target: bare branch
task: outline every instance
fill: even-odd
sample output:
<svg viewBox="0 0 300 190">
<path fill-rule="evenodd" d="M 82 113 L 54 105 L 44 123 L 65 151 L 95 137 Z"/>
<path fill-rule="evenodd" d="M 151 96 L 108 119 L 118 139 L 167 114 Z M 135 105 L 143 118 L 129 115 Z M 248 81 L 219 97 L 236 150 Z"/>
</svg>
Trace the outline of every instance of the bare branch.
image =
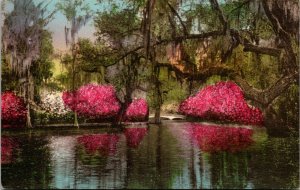
<svg viewBox="0 0 300 190">
<path fill-rule="evenodd" d="M 292 41 L 290 35 L 285 31 L 276 17 L 269 8 L 268 3 L 269 0 L 263 0 L 262 3 L 266 15 L 271 23 L 273 27 L 273 29 L 282 40 L 284 47 L 285 50 L 289 60 L 288 61 L 292 66 L 296 67 L 297 63 L 296 64 L 296 59 L 294 51 L 293 52 Z"/>
<path fill-rule="evenodd" d="M 168 5 L 173 14 L 176 15 L 176 16 L 179 20 L 183 28 L 183 31 L 185 35 L 188 35 L 189 31 L 188 33 L 187 29 L 180 16 L 177 12 L 168 1 L 167 3 Z"/>
<path fill-rule="evenodd" d="M 253 52 L 262 54 L 266 54 L 272 56 L 279 57 L 281 52 L 281 50 L 276 48 L 261 47 L 259 46 L 253 45 L 249 43 L 248 44 L 244 44 L 244 51 L 247 52 Z"/>
<path fill-rule="evenodd" d="M 223 13 L 223 12 L 220 7 L 217 1 L 218 0 L 210 0 L 211 6 L 213 10 L 215 10 L 221 23 L 223 26 L 223 33 L 225 34 L 228 28 L 228 23 Z"/>
</svg>

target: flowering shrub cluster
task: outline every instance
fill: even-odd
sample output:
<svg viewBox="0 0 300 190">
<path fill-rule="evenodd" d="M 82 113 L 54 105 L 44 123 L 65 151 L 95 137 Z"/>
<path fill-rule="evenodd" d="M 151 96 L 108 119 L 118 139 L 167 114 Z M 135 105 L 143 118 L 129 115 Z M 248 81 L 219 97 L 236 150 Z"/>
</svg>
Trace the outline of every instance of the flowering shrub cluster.
<svg viewBox="0 0 300 190">
<path fill-rule="evenodd" d="M 257 108 L 251 108 L 244 99 L 244 95 L 241 89 L 235 83 L 227 81 L 228 82 L 220 82 L 214 85 L 208 86 L 201 90 L 194 96 L 189 98 L 182 102 L 179 108 L 179 112 L 188 116 L 197 117 L 205 119 L 210 119 L 248 124 L 259 125 L 263 125 L 263 116 L 261 111 Z"/>
<path fill-rule="evenodd" d="M 96 154 L 94 153 L 99 152 L 101 154 L 107 156 L 105 155 L 114 154 L 116 151 L 116 147 L 119 140 L 119 138 L 117 135 L 111 134 L 98 134 L 94 135 L 85 135 L 77 138 L 77 141 L 81 146 L 82 144 L 87 153 L 92 154 Z"/>
<path fill-rule="evenodd" d="M 146 134 L 147 134 L 147 128 L 126 128 L 124 133 L 125 133 L 126 138 L 127 142 L 127 145 L 130 147 L 134 148 L 138 147 L 141 142 Z"/>
<path fill-rule="evenodd" d="M 14 139 L 7 137 L 3 137 L 2 135 L 1 140 L 1 164 L 7 164 L 12 162 L 13 156 L 13 150 L 18 147 L 18 145 L 14 140 Z"/>
<path fill-rule="evenodd" d="M 113 86 L 109 85 L 103 85 L 89 84 L 81 87 L 77 90 L 73 92 L 64 92 L 62 97 L 65 104 L 68 107 L 73 111 L 77 111 L 78 115 L 85 116 L 93 118 L 110 118 L 115 117 L 118 113 L 120 109 L 120 104 L 116 96 Z"/>
<path fill-rule="evenodd" d="M 190 133 L 192 137 L 198 144 L 201 150 L 207 152 L 218 152 L 222 151 L 235 152 L 240 151 L 246 148 L 251 145 L 254 141 L 252 139 L 253 130 L 244 128 L 226 127 L 217 126 L 209 125 L 191 124 L 191 129 Z"/>
<path fill-rule="evenodd" d="M 146 121 L 148 118 L 148 105 L 146 101 L 147 100 L 141 99 L 135 99 L 137 100 L 133 100 L 133 101 L 128 107 L 126 110 L 125 115 L 125 120 L 128 121 Z"/>
<path fill-rule="evenodd" d="M 42 94 L 41 95 L 41 102 L 40 107 L 44 110 L 49 113 L 53 113 L 57 115 L 62 115 L 66 114 L 71 111 L 71 110 L 64 105 L 64 102 L 62 98 L 62 93 L 60 92 L 47 92 Z"/>
<path fill-rule="evenodd" d="M 9 92 L 5 92 L 1 94 L 1 102 L 2 100 L 1 107 L 1 114 L 2 112 L 1 119 L 3 124 L 10 124 L 23 123 L 26 121 L 26 117 L 27 111 L 24 101 L 19 97 L 14 94 L 15 93 Z M 10 125 L 6 125 L 4 126 L 8 126 Z M 18 125 L 21 126 L 23 125 Z"/>
</svg>

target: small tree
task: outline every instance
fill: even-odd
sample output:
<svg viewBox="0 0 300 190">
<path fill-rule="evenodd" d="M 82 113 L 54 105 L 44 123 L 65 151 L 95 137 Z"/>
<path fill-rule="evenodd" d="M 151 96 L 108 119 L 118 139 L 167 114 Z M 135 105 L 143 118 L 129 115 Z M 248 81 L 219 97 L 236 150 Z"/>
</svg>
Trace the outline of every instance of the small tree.
<svg viewBox="0 0 300 190">
<path fill-rule="evenodd" d="M 72 89 L 74 92 L 75 88 L 75 68 L 77 53 L 78 47 L 77 49 L 76 42 L 76 36 L 78 33 L 81 27 L 86 24 L 91 17 L 92 15 L 90 14 L 91 10 L 89 8 L 88 4 L 84 4 L 84 0 L 65 0 L 60 2 L 56 5 L 59 10 L 63 13 L 69 23 L 67 23 L 71 26 L 65 26 L 65 35 L 66 45 L 69 46 L 70 44 L 70 49 L 72 53 Z M 74 125 L 78 127 L 77 114 L 75 110 L 74 115 Z M 71 40 L 70 42 L 70 38 L 71 36 Z"/>
</svg>

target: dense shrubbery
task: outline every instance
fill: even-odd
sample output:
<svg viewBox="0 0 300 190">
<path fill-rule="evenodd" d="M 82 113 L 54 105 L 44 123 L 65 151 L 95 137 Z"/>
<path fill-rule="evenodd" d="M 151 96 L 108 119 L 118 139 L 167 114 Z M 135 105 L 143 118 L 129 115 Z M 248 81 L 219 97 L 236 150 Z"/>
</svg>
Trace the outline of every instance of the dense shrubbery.
<svg viewBox="0 0 300 190">
<path fill-rule="evenodd" d="M 77 138 L 77 141 L 81 146 L 82 144 L 87 153 L 92 154 L 94 154 L 98 152 L 102 155 L 106 155 L 113 154 L 116 152 L 116 147 L 119 140 L 119 136 L 112 134 L 98 134 L 94 135 L 85 135 Z"/>
<path fill-rule="evenodd" d="M 126 138 L 127 142 L 127 145 L 130 147 L 134 148 L 138 147 L 141 142 L 146 134 L 147 134 L 147 128 L 126 128 L 124 133 L 125 133 Z"/>
<path fill-rule="evenodd" d="M 1 118 L 2 124 L 18 124 L 25 123 L 26 119 L 27 110 L 24 102 L 21 98 L 15 95 L 14 93 L 10 92 L 3 92 L 1 96 Z M 8 126 L 10 125 L 2 125 L 2 127 Z M 19 125 L 17 126 L 21 126 L 23 125 Z"/>
<path fill-rule="evenodd" d="M 45 92 L 41 94 L 40 104 L 39 105 L 42 109 L 44 111 L 40 112 L 41 111 L 35 112 L 34 123 L 39 124 L 63 123 L 72 123 L 74 120 L 74 115 L 70 109 L 64 105 L 64 102 L 62 98 L 62 92 L 54 91 L 50 92 Z"/>
<path fill-rule="evenodd" d="M 49 113 L 52 113 L 58 115 L 62 115 L 66 114 L 71 111 L 69 108 L 64 105 L 64 102 L 62 98 L 62 93 L 60 92 L 48 92 L 42 95 L 41 96 L 41 101 L 40 105 L 42 109 Z"/>
<path fill-rule="evenodd" d="M 208 86 L 201 90 L 194 96 L 189 98 L 182 102 L 179 108 L 179 112 L 189 116 L 201 118 L 211 120 L 217 120 L 224 121 L 241 123 L 245 124 L 262 125 L 263 123 L 263 116 L 261 111 L 257 108 L 251 108 L 244 99 L 244 95 L 240 88 L 235 83 L 231 82 L 220 82 L 214 85 Z"/>
<path fill-rule="evenodd" d="M 115 93 L 115 89 L 110 85 L 101 85 L 89 84 L 81 87 L 77 90 L 73 92 L 64 92 L 62 97 L 65 104 L 68 107 L 73 111 L 76 111 L 79 115 L 91 118 L 100 118 L 102 119 L 116 117 L 120 109 L 120 104 L 117 98 Z"/>
<path fill-rule="evenodd" d="M 146 101 L 147 100 L 142 99 L 138 99 L 136 100 L 135 100 L 130 104 L 126 110 L 125 115 L 125 120 L 128 121 L 146 121 L 148 118 L 148 111 L 149 113 L 148 105 Z"/>
<path fill-rule="evenodd" d="M 251 145 L 254 141 L 252 139 L 253 130 L 244 128 L 226 127 L 217 126 L 209 125 L 191 124 L 190 133 L 192 137 L 196 142 L 199 146 L 202 151 L 209 152 L 218 152 L 222 151 L 235 152 L 240 151 L 246 148 Z"/>
</svg>

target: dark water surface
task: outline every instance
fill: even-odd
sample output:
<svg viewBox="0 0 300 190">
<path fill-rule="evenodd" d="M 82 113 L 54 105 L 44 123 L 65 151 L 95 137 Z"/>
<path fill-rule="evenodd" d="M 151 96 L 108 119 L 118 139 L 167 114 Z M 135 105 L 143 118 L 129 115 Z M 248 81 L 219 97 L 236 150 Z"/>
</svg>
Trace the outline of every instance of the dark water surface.
<svg viewBox="0 0 300 190">
<path fill-rule="evenodd" d="M 152 125 L 142 128 L 133 128 L 121 130 L 101 129 L 69 129 L 18 131 L 2 131 L 2 139 L 1 180 L 4 188 L 81 188 L 97 189 L 122 188 L 234 188 L 297 188 L 299 184 L 299 162 L 298 139 L 290 137 L 272 137 L 267 135 L 265 130 L 254 130 L 251 137 L 256 142 L 250 142 L 246 139 L 249 131 L 239 131 L 235 130 L 214 132 L 220 136 L 212 135 L 211 131 L 193 126 L 188 123 L 182 122 L 175 123 L 169 122 L 160 126 Z M 219 130 L 217 127 L 212 130 Z"/>
</svg>

